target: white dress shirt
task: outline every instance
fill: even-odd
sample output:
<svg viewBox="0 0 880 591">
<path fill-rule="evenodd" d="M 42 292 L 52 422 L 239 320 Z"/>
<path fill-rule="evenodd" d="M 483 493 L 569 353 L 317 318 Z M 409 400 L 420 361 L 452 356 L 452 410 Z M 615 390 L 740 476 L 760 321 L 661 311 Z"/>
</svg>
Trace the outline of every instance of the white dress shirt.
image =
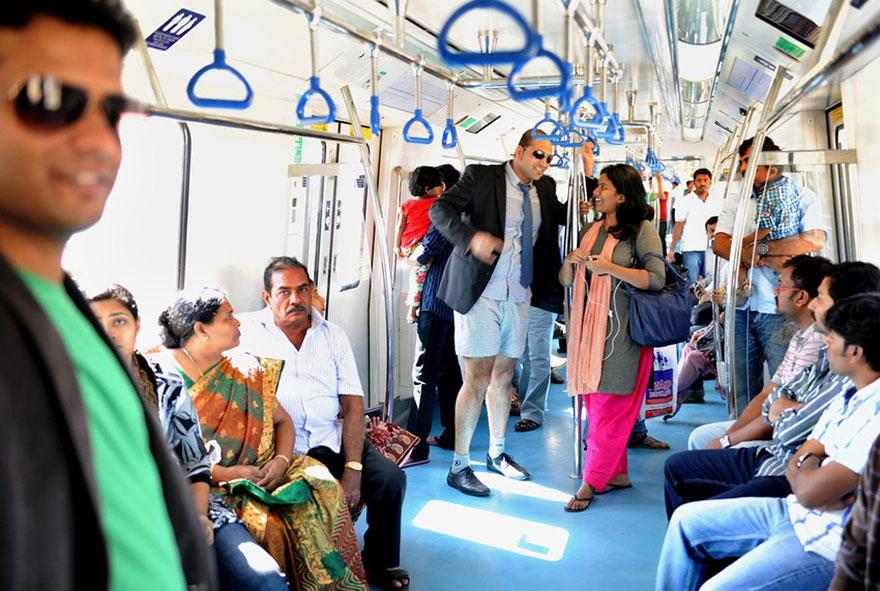
<svg viewBox="0 0 880 591">
<path fill-rule="evenodd" d="M 240 348 L 244 351 L 260 357 L 282 359 L 284 363 L 277 391 L 277 399 L 292 418 L 296 433 L 294 453 L 303 454 L 318 446 L 325 446 L 338 453 L 341 448 L 342 425 L 338 417 L 340 410 L 339 395 L 364 396 L 350 342 L 341 328 L 327 321 L 315 310 L 311 310 L 311 324 L 300 348 L 296 348 L 276 324 L 270 308 L 238 315 L 242 334 Z"/>
</svg>

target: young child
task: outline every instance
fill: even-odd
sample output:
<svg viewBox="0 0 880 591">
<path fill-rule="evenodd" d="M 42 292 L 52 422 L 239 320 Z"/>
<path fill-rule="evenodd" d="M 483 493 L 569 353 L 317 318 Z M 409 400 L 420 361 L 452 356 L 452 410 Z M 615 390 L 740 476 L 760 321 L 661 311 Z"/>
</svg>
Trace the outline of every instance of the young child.
<svg viewBox="0 0 880 591">
<path fill-rule="evenodd" d="M 408 258 L 419 245 L 431 226 L 428 212 L 433 203 L 446 189 L 438 170 L 430 166 L 421 166 L 412 171 L 409 182 L 409 189 L 413 198 L 406 201 L 399 210 L 396 246 L 397 255 L 401 258 Z M 428 269 L 428 265 L 418 265 L 410 275 L 407 303 L 409 307 L 407 321 L 414 324 L 417 320 L 422 288 Z"/>
</svg>

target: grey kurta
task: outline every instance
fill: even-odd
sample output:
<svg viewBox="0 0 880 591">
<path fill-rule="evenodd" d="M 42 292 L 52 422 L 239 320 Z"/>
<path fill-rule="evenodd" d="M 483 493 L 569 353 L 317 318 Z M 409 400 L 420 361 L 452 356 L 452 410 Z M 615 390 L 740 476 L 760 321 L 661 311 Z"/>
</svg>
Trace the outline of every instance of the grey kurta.
<svg viewBox="0 0 880 591">
<path fill-rule="evenodd" d="M 612 297 L 610 309 L 613 314 L 608 323 L 605 348 L 605 354 L 599 388 L 599 392 L 606 394 L 630 395 L 635 387 L 640 354 L 640 346 L 631 340 L 628 328 L 630 297 L 618 279 L 612 278 Z M 662 256 L 661 244 L 659 234 L 649 221 L 643 221 L 635 240 L 635 245 L 639 260 L 643 260 L 643 266 L 650 274 L 650 290 L 660 290 L 665 283 L 665 264 L 654 257 L 644 258 L 647 253 L 654 253 Z M 617 265 L 629 268 L 633 267 L 631 240 L 627 239 L 619 242 L 615 247 L 612 256 L 612 262 Z M 591 251 L 592 255 L 600 254 L 608 235 L 602 227 Z M 587 297 L 589 297 L 589 280 L 592 273 L 587 273 Z M 581 238 L 591 226 L 587 225 L 582 229 Z"/>
</svg>

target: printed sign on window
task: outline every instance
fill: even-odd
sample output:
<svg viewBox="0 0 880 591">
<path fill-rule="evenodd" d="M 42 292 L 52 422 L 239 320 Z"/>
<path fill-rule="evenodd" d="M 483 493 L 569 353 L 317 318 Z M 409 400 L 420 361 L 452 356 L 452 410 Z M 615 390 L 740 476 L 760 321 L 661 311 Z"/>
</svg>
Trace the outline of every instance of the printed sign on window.
<svg viewBox="0 0 880 591">
<path fill-rule="evenodd" d="M 177 12 L 155 31 L 147 37 L 146 44 L 150 47 L 164 51 L 168 49 L 172 46 L 204 19 L 205 15 L 200 14 L 185 8 L 181 8 Z"/>
</svg>

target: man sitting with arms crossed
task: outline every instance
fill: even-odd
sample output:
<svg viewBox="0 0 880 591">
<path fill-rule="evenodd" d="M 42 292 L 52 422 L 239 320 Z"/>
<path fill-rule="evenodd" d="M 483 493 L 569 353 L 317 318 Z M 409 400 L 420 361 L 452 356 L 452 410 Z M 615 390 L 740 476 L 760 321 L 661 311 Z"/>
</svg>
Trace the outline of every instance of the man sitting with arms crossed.
<svg viewBox="0 0 880 591">
<path fill-rule="evenodd" d="M 406 485 L 405 475 L 400 469 L 365 440 L 365 428 L 363 394 L 351 345 L 341 328 L 326 321 L 312 306 L 312 292 L 307 268 L 293 257 L 275 257 L 264 270 L 263 310 L 240 315 L 241 329 L 241 349 L 254 355 L 285 360 L 276 397 L 294 421 L 295 435 L 294 453 L 308 455 L 324 463 L 341 483 L 351 510 L 359 505 L 362 497 L 366 504 L 368 529 L 364 537 L 363 559 L 368 578 L 383 589 L 396 590 L 407 589 L 409 582 L 409 573 L 399 568 L 401 514 Z M 344 418 L 341 433 L 337 427 L 339 414 Z"/>
<path fill-rule="evenodd" d="M 682 503 L 711 498 L 730 498 L 748 496 L 784 496 L 790 492 L 789 484 L 783 476 L 785 467 L 793 452 L 803 443 L 823 412 L 836 397 L 850 386 L 847 378 L 830 372 L 825 347 L 823 347 L 815 364 L 799 373 L 795 378 L 774 389 L 763 403 L 763 417 L 757 399 L 750 405 L 753 419 L 740 429 L 732 430 L 724 439 L 725 446 L 753 439 L 762 440 L 770 435 L 772 423 L 772 442 L 767 446 L 736 449 L 696 450 L 675 454 L 668 459 L 665 466 L 665 494 L 668 517 Z M 824 315 L 835 302 L 851 296 L 880 290 L 880 269 L 868 263 L 845 263 L 831 268 L 819 285 L 818 295 L 809 302 L 818 330 L 825 333 Z M 792 278 L 785 267 L 780 285 L 788 285 Z M 791 261 L 808 259 L 797 257 Z"/>
<path fill-rule="evenodd" d="M 672 517 L 662 549 L 656 584 L 656 589 L 767 589 L 804 591 L 827 588 L 834 572 L 834 562 L 859 478 L 868 459 L 869 449 L 880 432 L 880 415 L 876 412 L 880 399 L 880 344 L 876 339 L 880 326 L 880 294 L 866 294 L 848 298 L 835 304 L 826 316 L 828 358 L 832 371 L 850 379 L 854 385 L 837 397 L 823 414 L 810 437 L 792 457 L 785 472 L 793 493 L 786 498 L 743 498 L 700 501 L 680 507 Z M 718 562 L 737 558 L 735 562 L 710 578 Z"/>
</svg>

